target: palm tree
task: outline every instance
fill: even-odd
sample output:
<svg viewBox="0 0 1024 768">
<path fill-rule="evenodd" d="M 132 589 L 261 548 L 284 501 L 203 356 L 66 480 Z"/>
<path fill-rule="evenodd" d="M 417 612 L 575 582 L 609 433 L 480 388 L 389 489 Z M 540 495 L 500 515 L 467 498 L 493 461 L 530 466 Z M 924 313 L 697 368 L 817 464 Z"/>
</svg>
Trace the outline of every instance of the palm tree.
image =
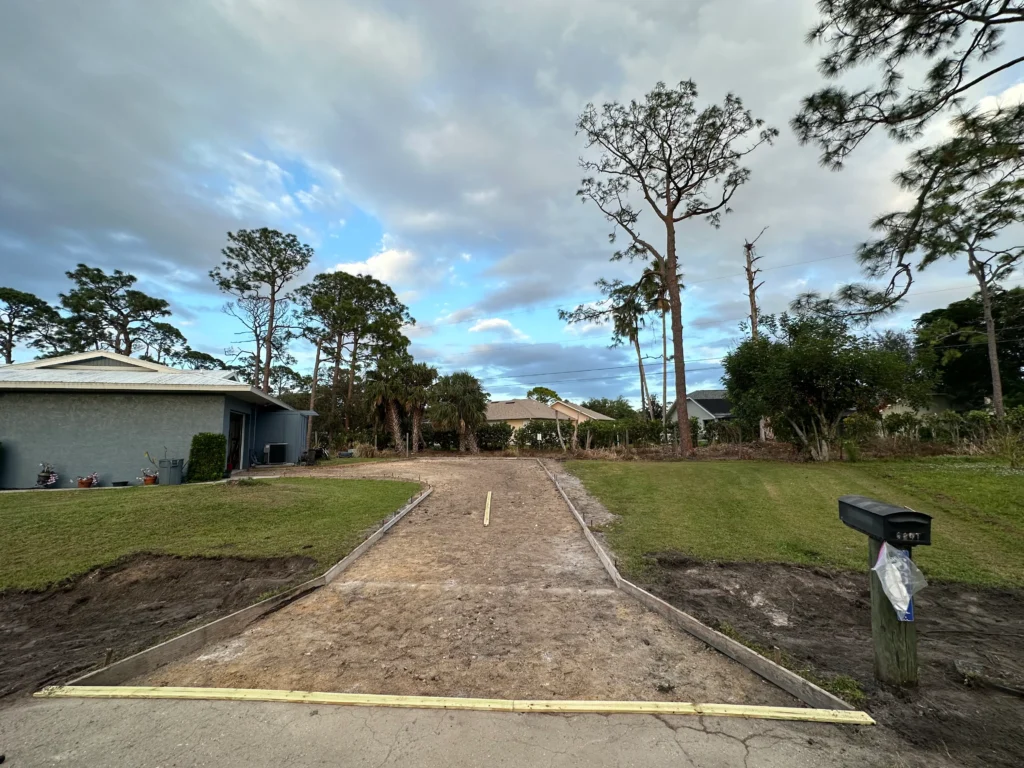
<svg viewBox="0 0 1024 768">
<path fill-rule="evenodd" d="M 410 365 L 410 358 L 391 357 L 379 359 L 376 369 L 369 372 L 366 377 L 366 395 L 373 409 L 383 406 L 388 427 L 391 432 L 395 450 L 401 450 L 402 440 L 399 407 L 406 398 L 406 388 L 403 370 Z"/>
<path fill-rule="evenodd" d="M 412 428 L 411 449 L 413 453 L 418 452 L 421 436 L 421 427 L 423 415 L 430 397 L 430 389 L 436 380 L 438 373 L 436 369 L 424 363 L 413 363 L 403 368 L 401 372 L 405 382 L 403 404 L 411 418 Z"/>
<path fill-rule="evenodd" d="M 468 450 L 473 453 L 478 453 L 479 449 L 476 442 L 475 430 L 486 422 L 486 408 L 489 394 L 483 391 L 479 380 L 467 372 L 457 372 L 442 377 L 431 387 L 430 408 L 430 417 L 433 425 L 444 430 L 454 430 L 458 432 L 460 451 Z"/>
<path fill-rule="evenodd" d="M 613 331 L 613 345 L 620 344 L 622 339 L 628 340 L 633 346 L 638 358 L 638 363 L 643 410 L 647 410 L 649 417 L 653 419 L 653 410 L 639 340 L 641 328 L 645 325 L 644 317 L 647 315 L 648 309 L 639 293 L 637 285 L 625 285 L 610 294 L 614 302 L 611 312 Z"/>
</svg>

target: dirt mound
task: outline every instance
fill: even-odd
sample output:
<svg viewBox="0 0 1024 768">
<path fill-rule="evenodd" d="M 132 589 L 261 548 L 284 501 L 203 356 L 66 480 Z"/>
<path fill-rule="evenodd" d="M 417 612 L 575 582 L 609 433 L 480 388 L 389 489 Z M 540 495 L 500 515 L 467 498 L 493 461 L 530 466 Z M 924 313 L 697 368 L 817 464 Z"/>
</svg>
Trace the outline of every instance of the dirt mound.
<svg viewBox="0 0 1024 768">
<path fill-rule="evenodd" d="M 176 634 L 256 602 L 260 596 L 305 579 L 316 564 L 311 559 L 298 557 L 261 560 L 183 558 L 145 555 L 114 566 L 97 569 L 68 584 L 40 592 L 7 592 L 0 595 L 0 703 L 70 678 L 103 664 L 108 647 L 113 659 L 123 658 Z"/>
<path fill-rule="evenodd" d="M 1011 688 L 1020 688 L 1024 679 L 1024 590 L 974 588 L 956 584 L 932 584 L 915 598 L 919 639 L 920 687 L 909 691 L 886 689 L 873 680 L 868 575 L 776 564 L 703 563 L 676 553 L 660 553 L 646 584 L 651 591 L 716 628 L 733 630 L 744 639 L 772 650 L 778 648 L 798 667 L 808 667 L 821 676 L 847 675 L 856 679 L 867 696 L 866 708 L 882 724 L 891 728 L 914 745 L 948 755 L 970 766 L 1019 766 L 1024 764 L 1024 698 L 990 687 L 965 681 L 964 668 L 980 671 L 982 677 Z"/>
</svg>

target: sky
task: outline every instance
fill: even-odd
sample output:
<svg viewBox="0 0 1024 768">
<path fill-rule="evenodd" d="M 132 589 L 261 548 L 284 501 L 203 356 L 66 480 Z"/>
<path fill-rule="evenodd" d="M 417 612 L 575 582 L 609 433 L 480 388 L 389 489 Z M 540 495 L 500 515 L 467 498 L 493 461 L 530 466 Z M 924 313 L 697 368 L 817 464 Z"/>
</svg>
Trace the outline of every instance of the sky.
<svg viewBox="0 0 1024 768">
<path fill-rule="evenodd" d="M 327 269 L 368 273 L 390 284 L 414 316 L 411 352 L 445 372 L 470 369 L 495 398 L 522 397 L 531 386 L 549 386 L 567 398 L 639 396 L 635 355 L 629 348 L 609 348 L 608 328 L 567 326 L 556 312 L 600 297 L 593 284 L 600 277 L 634 279 L 643 265 L 610 261 L 609 226 L 597 210 L 576 198 L 584 143 L 573 125 L 586 104 L 640 98 L 658 82 L 696 81 L 701 107 L 735 93 L 753 113 L 781 131 L 776 143 L 750 156 L 751 181 L 737 192 L 718 230 L 697 219 L 679 228 L 689 389 L 720 387 L 721 357 L 743 338 L 738 325 L 747 312 L 742 245 L 761 231 L 762 312 L 779 312 L 802 290 L 829 291 L 859 276 L 853 253 L 875 217 L 904 202 L 891 180 L 911 148 L 872 135 L 839 173 L 821 169 L 814 147 L 800 147 L 788 125 L 803 98 L 823 83 L 815 67 L 822 51 L 803 40 L 817 18 L 814 0 L 749 0 L 738 15 L 732 3 L 689 0 L 431 0 L 177 0 L 171 3 L 3 1 L 0 13 L 0 283 L 56 301 L 76 263 L 135 273 L 142 290 L 171 301 L 173 319 L 194 348 L 220 355 L 241 330 L 220 311 L 226 299 L 208 278 L 230 231 L 267 226 L 294 233 L 317 253 L 302 282 Z M 906 327 L 919 313 L 973 293 L 964 263 L 951 262 L 920 273 L 905 308 L 878 326 Z M 970 93 L 981 105 L 1024 98 L 1024 71 L 1017 67 Z M 654 318 L 641 337 L 651 374 L 660 372 L 660 322 Z M 300 369 L 311 369 L 312 350 L 295 344 Z M 936 123 L 922 140 L 934 140 L 948 129 Z"/>
</svg>

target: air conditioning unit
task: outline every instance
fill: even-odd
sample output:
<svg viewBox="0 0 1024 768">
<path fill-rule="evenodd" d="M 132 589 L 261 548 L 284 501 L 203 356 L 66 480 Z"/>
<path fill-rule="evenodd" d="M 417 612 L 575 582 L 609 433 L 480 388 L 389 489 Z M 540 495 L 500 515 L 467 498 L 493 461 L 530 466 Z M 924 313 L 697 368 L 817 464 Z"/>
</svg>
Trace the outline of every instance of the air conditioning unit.
<svg viewBox="0 0 1024 768">
<path fill-rule="evenodd" d="M 286 463 L 287 447 L 287 443 L 267 443 L 264 448 L 264 464 L 281 464 Z"/>
</svg>

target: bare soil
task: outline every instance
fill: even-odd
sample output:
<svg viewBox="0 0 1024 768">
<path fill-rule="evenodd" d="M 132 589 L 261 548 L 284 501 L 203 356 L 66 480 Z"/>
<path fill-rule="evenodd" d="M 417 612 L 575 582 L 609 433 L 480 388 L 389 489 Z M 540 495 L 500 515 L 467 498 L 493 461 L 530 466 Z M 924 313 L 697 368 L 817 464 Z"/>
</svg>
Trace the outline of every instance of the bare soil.
<svg viewBox="0 0 1024 768">
<path fill-rule="evenodd" d="M 138 684 L 286 689 L 392 694 L 533 698 L 659 700 L 799 706 L 799 702 L 731 660 L 681 632 L 614 588 L 553 485 L 535 461 L 442 459 L 292 470 L 296 474 L 354 477 L 400 477 L 426 481 L 436 490 L 334 583 L 256 622 L 241 634 L 153 672 Z M 482 524 L 486 492 L 493 492 L 489 527 Z"/>
<path fill-rule="evenodd" d="M 61 683 L 103 664 L 109 648 L 114 660 L 128 656 L 178 633 L 252 604 L 262 595 L 308 579 L 315 561 L 299 557 L 263 560 L 180 558 L 167 556 L 143 555 L 113 566 L 97 569 L 65 585 L 39 592 L 8 591 L 0 594 L 0 705 L 51 684 Z"/>
<path fill-rule="evenodd" d="M 776 564 L 697 562 L 673 552 L 656 555 L 657 565 L 646 580 L 647 589 L 718 629 L 726 625 L 745 639 L 765 647 L 782 649 L 798 667 L 808 667 L 816 673 L 852 675 L 868 696 L 866 709 L 882 724 L 919 749 L 930 750 L 970 766 L 1024 766 L 1024 698 L 977 682 L 969 683 L 955 665 L 958 661 L 998 684 L 1024 691 L 1024 590 L 973 588 L 958 584 L 933 583 L 915 597 L 921 685 L 913 690 L 884 688 L 874 681 L 870 617 L 870 595 L 866 569 L 864 574 Z"/>
</svg>

